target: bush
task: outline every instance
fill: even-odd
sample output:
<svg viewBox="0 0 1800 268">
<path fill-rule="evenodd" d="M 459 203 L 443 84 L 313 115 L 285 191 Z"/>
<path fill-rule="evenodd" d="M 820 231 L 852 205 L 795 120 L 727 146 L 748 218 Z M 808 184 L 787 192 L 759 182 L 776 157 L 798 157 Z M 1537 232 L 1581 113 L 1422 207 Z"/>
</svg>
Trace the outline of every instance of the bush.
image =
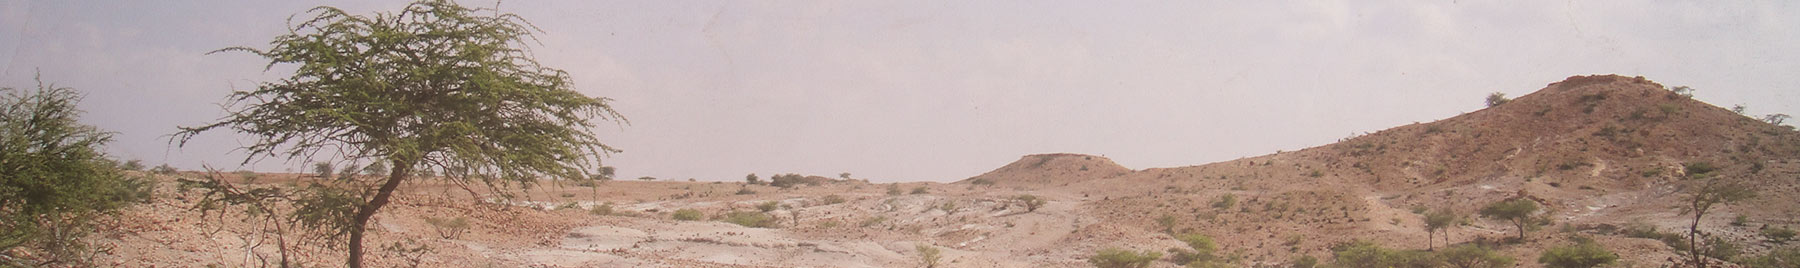
<svg viewBox="0 0 1800 268">
<path fill-rule="evenodd" d="M 605 216 L 614 214 L 614 206 L 612 202 L 607 202 L 594 207 L 589 210 L 590 214 L 594 215 L 598 215 Z"/>
<path fill-rule="evenodd" d="M 757 194 L 757 192 L 749 189 L 747 188 L 742 188 L 736 192 L 735 191 L 735 195 L 752 195 Z"/>
<path fill-rule="evenodd" d="M 928 194 L 929 192 L 928 188 L 925 186 L 918 186 L 920 187 L 913 188 L 910 192 L 910 194 L 916 195 L 921 194 Z"/>
<path fill-rule="evenodd" d="M 1584 268 L 1595 267 L 1614 262 L 1618 257 L 1590 240 L 1582 239 L 1576 245 L 1550 248 L 1543 252 L 1538 261 L 1547 267 L 1558 268 Z"/>
<path fill-rule="evenodd" d="M 1505 97 L 1505 94 L 1500 92 L 1494 92 L 1486 97 L 1485 102 L 1488 107 L 1493 107 L 1504 104 L 1511 101 L 1511 99 Z"/>
<path fill-rule="evenodd" d="M 979 178 L 970 181 L 971 184 L 974 185 L 989 186 L 994 184 L 994 182 L 985 178 Z"/>
<path fill-rule="evenodd" d="M 1151 251 L 1145 251 L 1139 252 L 1115 248 L 1108 248 L 1097 251 L 1096 254 L 1089 259 L 1089 263 L 1101 268 L 1137 268 L 1148 267 L 1151 262 L 1162 257 L 1162 253 Z"/>
<path fill-rule="evenodd" d="M 1225 194 L 1212 203 L 1211 206 L 1218 209 L 1227 210 L 1235 205 L 1236 200 L 1235 195 L 1231 194 Z"/>
<path fill-rule="evenodd" d="M 759 211 L 766 213 L 775 210 L 780 206 L 779 202 L 775 201 L 768 201 L 766 202 L 760 203 L 755 206 Z"/>
<path fill-rule="evenodd" d="M 143 165 L 141 160 L 133 159 L 134 160 L 129 160 L 123 163 L 120 167 L 125 170 L 136 171 L 141 171 L 146 167 Z"/>
<path fill-rule="evenodd" d="M 1026 206 L 1028 212 L 1033 212 L 1041 207 L 1047 203 L 1047 201 L 1041 198 L 1032 195 L 1026 194 L 1028 195 L 1021 195 L 1014 198 L 1014 199 L 1019 201 Z"/>
<path fill-rule="evenodd" d="M 914 247 L 920 254 L 921 263 L 924 267 L 933 268 L 938 266 L 941 259 L 940 250 L 927 244 L 918 244 Z"/>
<path fill-rule="evenodd" d="M 1477 245 L 1469 244 L 1461 245 L 1450 247 L 1438 253 L 1441 257 L 1443 261 L 1455 267 L 1476 268 L 1491 268 L 1510 267 L 1513 265 L 1514 259 L 1510 257 L 1500 255 L 1488 248 Z"/>
<path fill-rule="evenodd" d="M 1764 255 L 1748 258 L 1743 261 L 1744 266 L 1755 268 L 1783 268 L 1800 267 L 1800 248 L 1790 247 L 1784 248 L 1772 249 Z"/>
<path fill-rule="evenodd" d="M 460 236 L 464 231 L 470 227 L 467 219 L 463 217 L 447 218 L 424 217 L 424 221 L 429 225 L 432 226 L 442 239 L 454 239 Z"/>
<path fill-rule="evenodd" d="M 682 221 L 693 221 L 702 219 L 705 216 L 699 211 L 694 209 L 688 208 L 683 208 L 685 209 L 680 209 L 674 212 L 671 219 Z"/>
<path fill-rule="evenodd" d="M 1172 261 L 1179 265 L 1204 267 L 1215 266 L 1222 266 L 1222 263 L 1217 263 L 1218 259 L 1214 254 L 1218 249 L 1211 238 L 1202 234 L 1185 234 L 1177 237 L 1177 240 L 1181 241 L 1189 245 L 1189 249 L 1172 248 L 1168 250 L 1173 256 Z"/>
<path fill-rule="evenodd" d="M 151 169 L 150 170 L 151 173 L 161 175 L 171 175 L 175 174 L 180 171 L 167 164 L 163 164 L 158 166 Z"/>
<path fill-rule="evenodd" d="M 1785 244 L 1793 239 L 1796 235 L 1796 231 L 1786 227 L 1776 227 L 1772 228 L 1766 228 L 1760 231 L 1761 235 L 1768 239 L 1768 241 L 1780 244 Z"/>
<path fill-rule="evenodd" d="M 900 195 L 905 193 L 902 191 L 897 183 L 892 183 L 887 186 L 886 194 L 891 196 L 895 196 Z"/>
<path fill-rule="evenodd" d="M 111 133 L 80 123 L 78 105 L 81 95 L 73 89 L 42 85 L 41 81 L 36 91 L 19 91 L 13 88 L 0 88 L 0 266 L 10 266 L 19 261 L 26 265 L 87 266 L 88 255 L 100 253 L 89 247 L 85 235 L 97 230 L 91 221 L 106 216 L 115 216 L 117 211 L 148 197 L 149 188 L 155 185 L 148 180 L 128 177 L 118 169 L 120 165 L 105 156 L 105 145 L 112 140 Z"/>
<path fill-rule="evenodd" d="M 1337 267 L 1354 268 L 1420 267 L 1439 267 L 1442 259 L 1438 256 L 1429 252 L 1412 250 L 1399 251 L 1387 249 L 1368 241 L 1357 240 L 1332 247 L 1334 254 L 1334 262 Z"/>
<path fill-rule="evenodd" d="M 828 205 L 843 203 L 847 201 L 845 198 L 839 195 L 827 195 L 822 200 L 823 204 Z"/>
<path fill-rule="evenodd" d="M 765 213 L 744 211 L 733 211 L 723 215 L 721 221 L 736 224 L 741 226 L 757 228 L 772 228 L 776 227 L 776 222 L 774 218 Z"/>
<path fill-rule="evenodd" d="M 886 221 L 888 219 L 884 216 L 877 216 L 866 219 L 859 223 L 859 227 L 869 227 L 880 224 Z"/>
<path fill-rule="evenodd" d="M 1290 266 L 1292 268 L 1314 268 L 1318 266 L 1318 258 L 1308 255 L 1300 255 L 1293 260 Z"/>
</svg>

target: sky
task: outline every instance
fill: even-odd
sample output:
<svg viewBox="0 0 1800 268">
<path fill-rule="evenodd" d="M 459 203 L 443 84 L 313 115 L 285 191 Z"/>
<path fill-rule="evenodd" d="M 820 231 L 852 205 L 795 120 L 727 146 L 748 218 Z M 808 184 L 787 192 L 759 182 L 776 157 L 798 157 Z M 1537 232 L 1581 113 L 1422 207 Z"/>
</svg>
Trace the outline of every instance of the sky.
<svg viewBox="0 0 1800 268">
<path fill-rule="evenodd" d="M 1746 105 L 1751 114 L 1800 113 L 1800 3 L 1789 1 L 1241 1 L 953 1 L 462 1 L 520 15 L 543 30 L 530 48 L 542 64 L 568 71 L 580 93 L 611 98 L 630 124 L 601 123 L 596 135 L 624 151 L 602 159 L 622 177 L 735 181 L 747 174 L 799 173 L 834 177 L 843 171 L 871 181 L 954 181 L 981 174 L 1030 154 L 1063 152 L 1102 155 L 1133 169 L 1195 165 L 1323 145 L 1353 135 L 1480 110 L 1487 93 L 1524 95 L 1572 75 L 1617 74 L 1694 87 L 1696 98 L 1723 107 Z M 357 14 L 398 10 L 404 1 L 66 1 L 0 0 L 0 87 L 35 88 L 37 79 L 83 92 L 84 122 L 115 133 L 110 155 L 184 169 L 303 171 L 306 160 L 264 159 L 243 166 L 245 137 L 231 132 L 204 133 L 182 148 L 170 145 L 168 137 L 179 126 L 201 125 L 226 115 L 219 105 L 229 92 L 285 77 L 283 65 L 264 71 L 265 61 L 247 53 L 207 53 L 229 46 L 264 47 L 310 7 L 329 4 Z"/>
</svg>

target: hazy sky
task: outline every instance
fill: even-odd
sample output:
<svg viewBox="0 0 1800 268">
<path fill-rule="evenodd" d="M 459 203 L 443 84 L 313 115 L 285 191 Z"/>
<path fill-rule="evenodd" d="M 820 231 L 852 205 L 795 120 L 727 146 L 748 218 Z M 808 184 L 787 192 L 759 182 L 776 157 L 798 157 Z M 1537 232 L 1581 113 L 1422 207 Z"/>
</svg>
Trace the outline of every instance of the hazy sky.
<svg viewBox="0 0 1800 268">
<path fill-rule="evenodd" d="M 1697 88 L 1697 98 L 1720 106 L 1745 104 L 1753 114 L 1800 114 L 1800 2 L 1790 1 L 1160 1 L 1149 2 L 1035 1 L 508 1 L 499 9 L 521 15 L 544 30 L 536 54 L 543 64 L 568 70 L 582 93 L 613 98 L 632 124 L 600 129 L 601 138 L 626 151 L 606 159 L 625 178 L 739 180 L 747 173 L 790 172 L 831 176 L 844 171 L 877 181 L 956 180 L 986 172 L 1030 153 L 1070 152 L 1105 155 L 1132 169 L 1194 165 L 1326 144 L 1351 135 L 1478 110 L 1489 91 L 1520 96 L 1572 75 L 1615 73 Z M 261 46 L 286 31 L 287 17 L 318 5 L 337 6 L 358 14 L 399 9 L 405 2 L 325 1 L 0 1 L 0 87 L 34 88 L 33 75 L 86 93 L 84 121 L 118 133 L 110 151 L 118 157 L 194 170 L 204 164 L 220 169 L 303 170 L 301 161 L 268 160 L 240 168 L 239 135 L 223 132 L 199 136 L 186 148 L 170 148 L 165 137 L 179 125 L 196 125 L 224 115 L 217 105 L 231 90 L 286 76 L 280 69 L 263 73 L 261 59 L 245 54 L 203 54 L 227 46 Z M 471 5 L 493 6 L 494 2 L 464 1 Z"/>
</svg>

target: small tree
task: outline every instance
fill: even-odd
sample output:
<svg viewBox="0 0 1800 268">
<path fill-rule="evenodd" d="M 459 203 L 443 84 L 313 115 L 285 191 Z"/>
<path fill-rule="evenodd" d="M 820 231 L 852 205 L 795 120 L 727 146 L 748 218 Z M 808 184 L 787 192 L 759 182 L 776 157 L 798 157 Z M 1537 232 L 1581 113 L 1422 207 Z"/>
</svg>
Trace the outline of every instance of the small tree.
<svg viewBox="0 0 1800 268">
<path fill-rule="evenodd" d="M 1453 224 L 1457 217 L 1450 210 L 1441 209 L 1427 212 L 1424 216 L 1425 223 L 1424 227 L 1428 232 L 1428 250 L 1434 250 L 1433 243 L 1435 233 L 1442 230 L 1447 232 L 1446 228 Z"/>
<path fill-rule="evenodd" d="M 649 176 L 645 176 L 643 177 L 637 178 L 638 180 L 643 181 L 652 181 L 657 180 L 657 178 Z"/>
<path fill-rule="evenodd" d="M 762 183 L 759 179 L 757 175 L 753 173 L 749 173 L 751 174 L 746 175 L 745 179 L 747 184 L 754 185 L 761 185 Z"/>
<path fill-rule="evenodd" d="M 1543 252 L 1537 262 L 1547 267 L 1556 268 L 1590 268 L 1614 262 L 1619 257 L 1590 240 L 1592 239 L 1578 239 L 1577 245 L 1550 248 Z"/>
<path fill-rule="evenodd" d="M 1745 185 L 1735 182 L 1729 182 L 1721 178 L 1715 178 L 1710 171 L 1690 174 L 1696 180 L 1700 180 L 1684 200 L 1686 204 L 1680 212 L 1684 215 L 1693 215 L 1693 220 L 1688 231 L 1690 261 L 1697 267 L 1705 268 L 1706 264 L 1703 260 L 1706 256 L 1702 251 L 1712 247 L 1702 248 L 1700 242 L 1702 233 L 1698 228 L 1702 219 L 1709 210 L 1718 205 L 1733 203 L 1756 197 L 1755 192 Z M 1714 243 L 1722 243 L 1722 240 Z"/>
<path fill-rule="evenodd" d="M 851 178 L 851 173 L 845 172 L 839 174 L 840 178 L 845 179 L 847 179 L 846 180 Z"/>
<path fill-rule="evenodd" d="M 1493 107 L 1501 105 L 1511 101 L 1511 99 L 1507 98 L 1504 93 L 1498 92 L 1494 92 L 1486 97 L 1485 102 L 1488 107 Z"/>
<path fill-rule="evenodd" d="M 1521 241 L 1525 238 L 1524 234 L 1527 229 L 1527 224 L 1532 224 L 1531 215 L 1539 209 L 1536 202 L 1525 198 L 1518 198 L 1510 200 L 1497 202 L 1481 209 L 1479 213 L 1483 217 L 1511 221 L 1519 229 L 1519 238 Z"/>
<path fill-rule="evenodd" d="M 321 178 L 331 178 L 335 171 L 335 169 L 330 162 L 318 162 L 314 163 L 313 170 L 316 175 Z"/>
<path fill-rule="evenodd" d="M 1781 125 L 1787 119 L 1791 118 L 1791 116 L 1784 114 L 1776 113 L 1778 114 L 1772 114 L 1766 115 L 1761 119 L 1765 122 L 1775 125 Z"/>
<path fill-rule="evenodd" d="M 324 6 L 309 10 L 314 17 L 288 24 L 292 27 L 271 42 L 271 48 L 231 47 L 213 52 L 246 52 L 269 60 L 268 66 L 295 65 L 293 76 L 273 82 L 264 82 L 253 89 L 233 92 L 224 106 L 228 115 L 216 122 L 196 127 L 183 127 L 172 139 L 183 145 L 202 132 L 226 128 L 249 136 L 244 164 L 262 158 L 311 159 L 320 153 L 349 162 L 384 161 L 391 167 L 385 178 L 347 183 L 316 183 L 294 197 L 329 196 L 333 198 L 303 198 L 295 203 L 316 203 L 321 210 L 306 227 L 326 233 L 328 241 L 347 241 L 347 266 L 362 267 L 364 228 L 404 181 L 424 169 L 443 170 L 453 183 L 486 185 L 498 191 L 515 184 L 526 188 L 541 177 L 564 178 L 583 177 L 600 155 L 617 151 L 596 139 L 590 119 L 624 121 L 605 98 L 588 97 L 575 90 L 567 72 L 540 65 L 525 49 L 537 30 L 518 16 L 487 9 L 467 8 L 445 0 L 423 0 L 406 5 L 400 12 L 363 16 Z"/>
</svg>

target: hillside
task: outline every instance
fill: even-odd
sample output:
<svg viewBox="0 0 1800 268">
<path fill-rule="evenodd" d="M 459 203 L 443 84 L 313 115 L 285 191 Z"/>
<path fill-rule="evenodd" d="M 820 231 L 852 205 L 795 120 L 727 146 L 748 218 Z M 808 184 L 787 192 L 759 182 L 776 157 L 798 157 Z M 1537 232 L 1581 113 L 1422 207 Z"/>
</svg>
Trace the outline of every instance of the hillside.
<svg viewBox="0 0 1800 268">
<path fill-rule="evenodd" d="M 1108 211 L 1107 220 L 1157 228 L 1152 219 L 1166 214 L 1184 219 L 1175 229 L 1191 229 L 1223 238 L 1225 244 L 1245 245 L 1247 255 L 1269 260 L 1282 260 L 1298 254 L 1329 258 L 1329 245 L 1359 238 L 1402 248 L 1424 248 L 1425 234 L 1417 209 L 1450 209 L 1468 216 L 1486 204 L 1515 197 L 1538 201 L 1554 224 L 1596 235 L 1636 261 L 1656 263 L 1670 256 L 1667 247 L 1646 239 L 1620 237 L 1609 230 L 1625 226 L 1648 225 L 1667 231 L 1686 228 L 1676 206 L 1685 192 L 1683 164 L 1708 163 L 1719 168 L 1718 177 L 1752 182 L 1764 196 L 1708 215 L 1706 226 L 1746 243 L 1753 252 L 1774 245 L 1756 240 L 1755 228 L 1727 226 L 1726 221 L 1742 214 L 1752 223 L 1793 226 L 1800 210 L 1795 198 L 1800 150 L 1800 135 L 1791 129 L 1762 122 L 1666 90 L 1662 85 L 1640 78 L 1603 75 L 1572 77 L 1501 105 L 1438 121 L 1401 126 L 1313 148 L 1190 167 L 1146 170 L 1063 190 L 1090 193 L 1106 200 L 1091 203 L 1095 211 Z M 1450 243 L 1502 238 L 1514 229 L 1505 223 L 1476 219 L 1464 228 L 1451 228 Z M 1531 260 L 1537 250 L 1562 242 L 1569 236 L 1540 231 L 1523 246 L 1506 249 L 1520 260 Z M 1318 229 L 1296 246 L 1274 247 L 1272 241 Z M 1217 209 L 1208 205 L 1228 194 L 1240 200 L 1235 208 Z"/>
<path fill-rule="evenodd" d="M 1235 267 L 1286 266 L 1302 256 L 1331 261 L 1332 247 L 1359 240 L 1394 249 L 1422 249 L 1473 243 L 1492 246 L 1522 267 L 1542 267 L 1534 261 L 1547 248 L 1572 244 L 1573 236 L 1588 236 L 1619 256 L 1623 267 L 1665 266 L 1680 258 L 1662 241 L 1643 237 L 1647 229 L 1667 234 L 1684 229 L 1691 219 L 1676 207 L 1697 182 L 1688 172 L 1705 163 L 1714 178 L 1750 184 L 1762 197 L 1713 210 L 1700 228 L 1741 246 L 1744 254 L 1760 254 L 1780 244 L 1762 239 L 1759 229 L 1800 226 L 1800 132 L 1749 118 L 1666 90 L 1664 86 L 1641 78 L 1604 75 L 1572 77 L 1500 105 L 1432 122 L 1401 126 L 1306 149 L 1194 166 L 1133 170 L 1100 156 L 1061 153 L 1030 155 L 991 171 L 950 184 L 923 182 L 877 184 L 804 175 L 783 175 L 799 182 L 783 187 L 735 182 L 611 181 L 588 187 L 553 181 L 515 195 L 468 188 L 441 180 L 420 180 L 403 186 L 393 206 L 374 217 L 369 244 L 384 246 L 369 257 L 380 266 L 616 267 L 925 267 L 926 249 L 939 252 L 939 267 L 1091 267 L 1087 260 L 1102 248 L 1162 251 L 1186 246 L 1170 234 L 1197 233 L 1211 236 L 1220 250 L 1215 254 Z M 276 233 L 305 234 L 268 221 L 244 218 L 243 208 L 209 216 L 193 210 L 200 197 L 177 188 L 172 181 L 207 174 L 148 175 L 162 181 L 155 202 L 133 208 L 98 240 L 111 249 L 95 259 L 104 264 L 165 267 L 218 266 L 267 266 L 278 257 Z M 1514 242 L 1517 230 L 1511 223 L 1471 216 L 1483 206 L 1500 200 L 1531 200 L 1545 209 L 1534 217 L 1550 223 Z M 309 239 L 293 245 L 298 264 L 331 267 L 343 256 L 332 244 Z M 229 182 L 258 187 L 293 187 L 318 178 L 304 175 L 235 173 Z M 1420 212 L 1443 209 L 1465 216 L 1446 231 L 1428 236 Z M 454 218 L 468 220 L 461 228 L 431 222 Z M 1150 266 L 1176 267 L 1171 255 Z M 1044 202 L 1032 205 L 1019 199 L 1026 194 Z"/>
</svg>

